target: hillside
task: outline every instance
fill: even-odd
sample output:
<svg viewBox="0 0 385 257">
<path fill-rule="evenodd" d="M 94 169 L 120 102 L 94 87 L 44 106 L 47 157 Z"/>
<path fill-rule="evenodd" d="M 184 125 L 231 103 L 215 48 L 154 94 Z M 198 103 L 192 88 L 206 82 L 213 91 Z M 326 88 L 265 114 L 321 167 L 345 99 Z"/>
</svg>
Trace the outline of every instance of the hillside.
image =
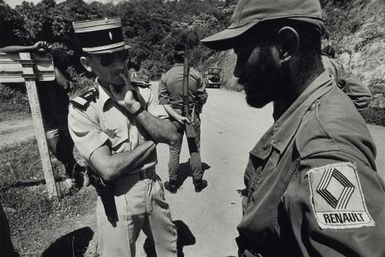
<svg viewBox="0 0 385 257">
<path fill-rule="evenodd" d="M 385 0 L 358 0 L 350 1 L 338 0 L 322 0 L 324 13 L 323 14 L 329 33 L 329 43 L 334 46 L 337 52 L 339 62 L 345 69 L 350 70 L 360 78 L 369 88 L 373 94 L 373 98 L 370 109 L 365 114 L 365 119 L 370 123 L 381 125 L 385 125 Z M 225 87 L 230 89 L 241 90 L 239 86 L 235 85 L 232 74 L 236 59 L 235 54 L 231 51 L 227 51 L 209 59 L 208 62 L 212 64 L 218 64 L 224 68 L 223 75 L 225 82 Z"/>
<path fill-rule="evenodd" d="M 340 38 L 336 37 L 336 45 L 338 50 L 340 62 L 344 64 L 351 69 L 354 73 L 358 75 L 365 84 L 369 86 L 373 94 L 373 100 L 371 106 L 379 108 L 385 108 L 385 103 L 384 99 L 385 95 L 385 2 L 382 0 L 371 0 L 363 5 L 352 5 L 348 12 L 348 22 L 352 23 L 359 22 L 356 29 L 353 33 L 344 35 Z"/>
</svg>

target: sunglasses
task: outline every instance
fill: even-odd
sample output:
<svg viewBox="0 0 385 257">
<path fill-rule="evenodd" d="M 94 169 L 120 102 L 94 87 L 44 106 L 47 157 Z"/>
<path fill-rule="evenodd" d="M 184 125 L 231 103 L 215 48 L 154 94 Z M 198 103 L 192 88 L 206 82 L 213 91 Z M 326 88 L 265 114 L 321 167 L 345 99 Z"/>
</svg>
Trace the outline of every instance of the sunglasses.
<svg viewBox="0 0 385 257">
<path fill-rule="evenodd" d="M 127 62 L 128 60 L 128 52 L 126 51 L 118 51 L 120 52 L 102 54 L 94 55 L 98 57 L 99 61 L 102 66 L 106 67 L 110 65 L 115 61 L 113 60 L 119 60 L 123 62 Z"/>
</svg>

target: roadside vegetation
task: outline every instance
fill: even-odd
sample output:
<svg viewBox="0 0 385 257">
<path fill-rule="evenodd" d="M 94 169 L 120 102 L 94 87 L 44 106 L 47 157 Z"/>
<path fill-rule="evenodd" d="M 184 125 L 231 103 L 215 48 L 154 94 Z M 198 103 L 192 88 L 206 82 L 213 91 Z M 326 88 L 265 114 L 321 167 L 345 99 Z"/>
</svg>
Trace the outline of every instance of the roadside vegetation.
<svg viewBox="0 0 385 257">
<path fill-rule="evenodd" d="M 358 76 L 364 84 L 368 86 L 372 93 L 373 98 L 369 108 L 363 115 L 367 123 L 385 126 L 385 47 L 385 35 L 384 31 L 385 21 L 385 6 L 383 0 L 320 0 L 324 10 L 323 15 L 326 21 L 329 35 L 329 43 L 336 49 L 339 63 Z"/>
<path fill-rule="evenodd" d="M 0 161 L 0 199 L 9 219 L 14 244 L 22 256 L 42 256 L 41 253 L 45 251 L 47 247 L 53 244 L 57 236 L 57 230 L 63 230 L 64 234 L 73 231 L 72 226 L 66 226 L 66 222 L 72 224 L 76 219 L 94 211 L 95 207 L 96 194 L 92 187 L 84 188 L 77 192 L 73 191 L 64 193 L 60 199 L 53 201 L 49 199 L 47 194 L 36 139 L 7 146 L 0 147 L 1 156 Z M 52 161 L 54 173 L 59 189 L 64 177 L 64 170 L 61 164 L 52 156 Z M 70 239 L 68 243 L 64 240 L 58 247 L 63 251 L 49 256 L 72 256 L 72 243 Z M 78 247 L 74 247 L 74 251 L 85 251 Z"/>
<path fill-rule="evenodd" d="M 4 24 L 4 37 L 9 39 L 9 44 L 31 44 L 39 40 L 43 40 L 53 43 L 55 47 L 64 49 L 69 57 L 68 71 L 75 80 L 76 89 L 72 96 L 89 87 L 89 82 L 84 78 L 85 72 L 81 67 L 71 25 L 71 21 L 109 17 L 121 17 L 125 39 L 132 47 L 130 54 L 132 62 L 140 65 L 139 77 L 143 78 L 148 76 L 152 79 L 158 79 L 172 64 L 171 50 L 176 41 L 186 35 L 185 40 L 189 55 L 190 64 L 204 73 L 210 65 L 223 67 L 224 88 L 241 91 L 241 87 L 234 83 L 232 72 L 235 62 L 234 54 L 230 51 L 219 53 L 212 51 L 200 44 L 198 40 L 229 26 L 229 20 L 237 2 L 233 0 L 220 1 L 212 0 L 197 1 L 193 0 L 172 1 L 152 0 L 131 0 L 116 4 L 95 2 L 88 4 L 80 0 L 69 0 L 58 3 L 53 0 L 44 0 L 36 5 L 25 2 L 13 9 L 0 0 L 0 24 Z M 321 0 L 329 36 L 329 42 L 336 48 L 340 62 L 357 74 L 373 93 L 374 98 L 365 118 L 370 123 L 385 126 L 385 119 L 383 115 L 385 88 L 385 62 L 381 56 L 385 56 L 385 46 L 383 30 L 385 19 L 382 14 L 385 10 L 381 0 Z M 24 91 L 19 87 L 0 86 L 0 107 L 1 119 L 6 119 L 13 113 L 27 113 L 29 106 Z"/>
</svg>

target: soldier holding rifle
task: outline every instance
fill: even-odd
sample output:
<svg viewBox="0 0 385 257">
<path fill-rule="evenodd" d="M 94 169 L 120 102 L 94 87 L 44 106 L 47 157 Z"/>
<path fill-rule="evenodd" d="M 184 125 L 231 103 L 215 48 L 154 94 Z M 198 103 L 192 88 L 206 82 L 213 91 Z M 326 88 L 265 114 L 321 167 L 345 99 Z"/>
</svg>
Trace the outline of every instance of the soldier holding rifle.
<svg viewBox="0 0 385 257">
<path fill-rule="evenodd" d="M 71 135 L 80 153 L 88 162 L 93 172 L 90 177 L 93 184 L 98 190 L 97 212 L 99 244 L 98 249 L 100 255 L 107 257 L 135 256 L 135 242 L 141 230 L 154 241 L 157 255 L 164 257 L 175 257 L 177 236 L 175 226 L 172 221 L 169 206 L 164 197 L 164 193 L 160 180 L 155 171 L 155 167 L 157 163 L 156 144 L 161 143 L 173 144 L 176 140 L 176 130 L 174 125 L 166 119 L 167 115 L 162 106 L 158 104 L 154 94 L 149 87 L 134 87 L 128 77 L 128 51 L 123 39 L 120 19 L 106 19 L 93 21 L 73 22 L 76 37 L 82 49 L 81 63 L 87 71 L 95 73 L 97 77 L 94 89 L 74 99 L 70 107 L 68 121 Z"/>
<path fill-rule="evenodd" d="M 173 121 L 174 124 L 177 128 L 178 136 L 177 143 L 170 146 L 169 165 L 169 180 L 164 185 L 167 190 L 172 193 L 176 193 L 178 188 L 177 179 L 179 165 L 180 155 L 184 133 L 186 132 L 187 139 L 190 155 L 190 164 L 192 171 L 193 181 L 196 193 L 207 187 L 207 181 L 203 179 L 203 173 L 200 152 L 200 114 L 203 106 L 206 102 L 208 96 L 207 94 L 202 76 L 195 68 L 189 68 L 184 45 L 179 43 L 174 48 L 173 58 L 175 63 L 172 68 L 163 75 L 159 84 L 159 103 L 163 105 Z"/>
</svg>

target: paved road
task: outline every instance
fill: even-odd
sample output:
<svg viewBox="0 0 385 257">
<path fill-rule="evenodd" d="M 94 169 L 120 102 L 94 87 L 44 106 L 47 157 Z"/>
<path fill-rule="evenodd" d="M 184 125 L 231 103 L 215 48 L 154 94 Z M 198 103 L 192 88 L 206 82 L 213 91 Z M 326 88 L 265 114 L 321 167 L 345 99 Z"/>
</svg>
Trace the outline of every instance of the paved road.
<svg viewBox="0 0 385 257">
<path fill-rule="evenodd" d="M 194 192 L 191 177 L 187 179 L 176 195 L 172 195 L 167 192 L 166 197 L 170 203 L 173 219 L 183 221 L 190 229 L 196 240 L 194 245 L 184 247 L 183 251 L 185 255 L 193 257 L 198 256 L 210 257 L 229 256 L 237 256 L 236 247 L 234 240 L 237 234 L 235 227 L 240 219 L 241 215 L 240 197 L 236 189 L 243 189 L 243 172 L 248 159 L 248 153 L 257 140 L 272 123 L 270 106 L 262 110 L 252 109 L 247 106 L 244 100 L 244 95 L 230 91 L 211 89 L 209 93 L 209 99 L 207 105 L 205 105 L 202 117 L 202 161 L 211 167 L 206 170 L 205 177 L 209 182 L 209 187 L 205 190 L 198 194 Z M 167 179 L 167 168 L 168 148 L 164 144 L 158 148 L 160 164 L 159 169 L 162 179 Z M 185 141 L 181 161 L 185 163 L 188 159 L 186 142 Z"/>
</svg>

